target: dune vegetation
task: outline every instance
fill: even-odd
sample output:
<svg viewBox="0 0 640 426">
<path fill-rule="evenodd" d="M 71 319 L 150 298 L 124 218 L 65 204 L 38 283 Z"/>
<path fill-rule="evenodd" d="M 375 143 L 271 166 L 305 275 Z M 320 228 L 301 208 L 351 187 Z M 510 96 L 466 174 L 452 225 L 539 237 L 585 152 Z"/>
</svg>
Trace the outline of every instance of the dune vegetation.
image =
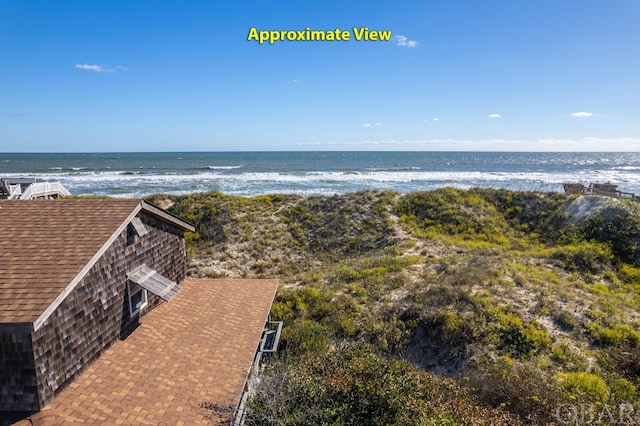
<svg viewBox="0 0 640 426">
<path fill-rule="evenodd" d="M 627 408 L 627 418 L 640 419 L 640 203 L 601 197 L 482 189 L 446 189 L 406 194 L 376 191 L 330 196 L 273 195 L 244 198 L 214 192 L 181 196 L 154 195 L 148 199 L 196 225 L 196 232 L 187 235 L 190 275 L 213 277 L 278 277 L 282 283 L 272 309 L 272 319 L 285 321 L 279 357 L 267 364 L 249 402 L 248 424 L 351 424 L 355 425 L 526 424 L 558 423 L 561 407 L 587 405 L 598 413 Z"/>
</svg>

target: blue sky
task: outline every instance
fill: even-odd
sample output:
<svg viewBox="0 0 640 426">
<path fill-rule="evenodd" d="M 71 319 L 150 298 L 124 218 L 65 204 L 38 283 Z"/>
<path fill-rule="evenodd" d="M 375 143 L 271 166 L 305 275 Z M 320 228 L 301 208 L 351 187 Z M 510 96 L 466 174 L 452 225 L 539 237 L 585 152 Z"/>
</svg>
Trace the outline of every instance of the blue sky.
<svg viewBox="0 0 640 426">
<path fill-rule="evenodd" d="M 640 150 L 640 2 L 636 0 L 481 0 L 273 2 L 155 1 L 64 1 L 0 0 L 0 152 L 193 151 L 264 150 L 442 150 L 579 151 Z M 271 44 L 246 40 L 250 30 L 303 30 L 307 27 L 313 30 L 364 28 L 392 31 L 391 41 L 305 41 L 284 41 Z"/>
</svg>

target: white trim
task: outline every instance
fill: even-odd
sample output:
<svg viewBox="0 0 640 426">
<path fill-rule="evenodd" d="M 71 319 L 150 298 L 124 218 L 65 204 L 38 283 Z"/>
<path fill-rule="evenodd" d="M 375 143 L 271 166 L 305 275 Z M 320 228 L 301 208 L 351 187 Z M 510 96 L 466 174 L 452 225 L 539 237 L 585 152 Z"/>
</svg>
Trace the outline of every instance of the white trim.
<svg viewBox="0 0 640 426">
<path fill-rule="evenodd" d="M 134 308 L 132 304 L 131 281 L 127 281 L 127 289 L 129 309 L 130 315 L 130 319 L 133 318 L 140 313 L 142 309 L 148 305 L 148 291 L 140 285 L 133 283 L 139 287 L 139 291 L 136 291 L 136 293 L 140 292 L 142 295 L 142 304 L 138 307 Z"/>
<path fill-rule="evenodd" d="M 33 322 L 34 331 L 37 331 L 64 300 L 75 288 L 79 283 L 97 262 L 129 224 L 132 218 L 136 216 L 142 209 L 142 201 L 133 210 L 130 214 L 90 260 L 66 287 L 35 321 Z"/>
</svg>

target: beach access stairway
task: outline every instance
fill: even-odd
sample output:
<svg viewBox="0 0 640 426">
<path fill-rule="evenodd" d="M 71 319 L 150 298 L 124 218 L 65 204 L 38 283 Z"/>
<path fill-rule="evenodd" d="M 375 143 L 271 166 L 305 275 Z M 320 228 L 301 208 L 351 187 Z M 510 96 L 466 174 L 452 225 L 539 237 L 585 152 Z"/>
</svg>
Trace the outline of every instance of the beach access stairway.
<svg viewBox="0 0 640 426">
<path fill-rule="evenodd" d="M 6 179 L 1 179 L 0 184 L 0 198 L 4 198 L 12 200 L 17 199 L 24 199 L 22 200 L 41 198 L 56 198 L 64 196 L 70 196 L 71 194 L 63 185 L 58 182 L 51 183 L 49 182 L 37 182 L 33 179 L 12 180 Z"/>
</svg>

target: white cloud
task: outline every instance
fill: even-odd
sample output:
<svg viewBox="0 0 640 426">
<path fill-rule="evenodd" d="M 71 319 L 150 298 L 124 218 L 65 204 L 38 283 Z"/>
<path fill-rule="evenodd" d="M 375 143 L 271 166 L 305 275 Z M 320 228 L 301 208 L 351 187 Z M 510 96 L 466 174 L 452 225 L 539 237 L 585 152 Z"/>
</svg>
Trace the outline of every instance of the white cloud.
<svg viewBox="0 0 640 426">
<path fill-rule="evenodd" d="M 383 123 L 377 122 L 374 124 L 377 126 L 383 126 Z"/>
<path fill-rule="evenodd" d="M 98 72 L 110 72 L 110 70 L 105 69 L 101 66 L 97 65 L 81 64 L 77 64 L 76 63 L 75 68 L 84 70 L 88 70 Z"/>
<path fill-rule="evenodd" d="M 367 123 L 365 123 L 361 125 L 363 126 L 361 127 L 371 127 L 371 124 Z"/>
<path fill-rule="evenodd" d="M 431 120 L 436 121 L 440 121 L 440 119 L 435 117 Z"/>
<path fill-rule="evenodd" d="M 295 83 L 299 83 L 302 81 L 298 79 L 293 79 L 293 82 Z"/>
<path fill-rule="evenodd" d="M 575 117 L 581 118 L 586 117 L 591 117 L 593 114 L 590 112 L 573 112 L 575 113 L 571 113 L 570 116 Z"/>
<path fill-rule="evenodd" d="M 503 117 L 499 114 L 493 113 L 488 116 L 488 118 L 497 119 L 495 118 L 500 118 Z"/>
<path fill-rule="evenodd" d="M 418 42 L 413 40 L 409 40 L 406 36 L 399 35 L 397 37 L 396 35 L 397 45 L 403 47 L 408 47 L 413 48 L 418 46 Z"/>
<path fill-rule="evenodd" d="M 104 72 L 111 73 L 115 71 L 125 71 L 128 69 L 125 67 L 121 66 L 117 66 L 113 69 L 107 68 L 104 67 L 99 65 L 81 64 L 76 64 L 75 67 L 77 69 L 92 71 L 97 72 Z"/>
</svg>

